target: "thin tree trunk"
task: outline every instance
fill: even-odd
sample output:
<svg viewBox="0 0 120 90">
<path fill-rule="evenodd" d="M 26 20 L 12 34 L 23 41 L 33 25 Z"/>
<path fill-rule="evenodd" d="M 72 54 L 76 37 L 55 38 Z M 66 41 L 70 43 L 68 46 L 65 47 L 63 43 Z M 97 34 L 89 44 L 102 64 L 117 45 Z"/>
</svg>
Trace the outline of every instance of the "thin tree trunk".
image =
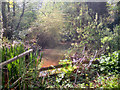
<svg viewBox="0 0 120 90">
<path fill-rule="evenodd" d="M 24 0 L 23 4 L 22 15 L 21 13 L 20 18 L 17 25 L 15 29 L 15 32 L 18 34 L 14 36 L 17 38 L 19 38 L 18 33 L 20 32 L 18 30 L 23 16 L 24 15 L 25 5 L 25 0 Z"/>
<path fill-rule="evenodd" d="M 7 2 L 7 6 L 8 10 L 7 19 L 8 23 L 7 21 L 8 25 L 8 26 L 6 27 L 11 28 L 11 23 L 10 18 L 11 20 L 10 11 L 10 4 L 11 3 Z"/>
<path fill-rule="evenodd" d="M 15 28 L 14 23 L 15 19 L 14 21 L 15 17 L 15 2 L 13 2 L 13 9 L 12 7 L 13 10 L 12 15 L 13 13 L 12 18 L 11 29 L 11 31 L 12 29 L 11 34 L 13 34 Z M 13 37 L 11 39 L 13 42 Z"/>
<path fill-rule="evenodd" d="M 2 2 L 2 14 L 3 28 L 3 37 L 5 37 L 9 39 L 11 39 L 12 35 L 11 34 L 11 30 L 10 32 L 11 27 L 10 16 L 10 11 L 9 2 Z M 6 8 L 6 6 L 7 6 L 7 7 Z"/>
<path fill-rule="evenodd" d="M 5 5 L 6 7 L 6 2 L 2 2 L 2 15 L 3 25 L 3 29 L 6 29 L 7 27 L 7 21 L 6 12 Z M 4 37 L 6 34 L 5 32 Z"/>
<path fill-rule="evenodd" d="M 15 3 L 13 1 L 13 16 L 15 16 Z"/>
<path fill-rule="evenodd" d="M 23 8 L 22 13 L 20 17 L 20 18 L 15 30 L 18 30 L 19 27 L 23 16 L 24 15 L 25 5 L 25 0 L 23 3 Z"/>
</svg>

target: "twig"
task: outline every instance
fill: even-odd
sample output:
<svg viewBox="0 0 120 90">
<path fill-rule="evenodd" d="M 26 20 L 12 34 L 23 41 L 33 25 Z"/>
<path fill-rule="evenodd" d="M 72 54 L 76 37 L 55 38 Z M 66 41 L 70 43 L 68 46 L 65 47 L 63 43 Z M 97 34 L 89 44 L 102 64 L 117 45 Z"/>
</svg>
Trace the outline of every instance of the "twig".
<svg viewBox="0 0 120 90">
<path fill-rule="evenodd" d="M 74 83 L 76 83 L 77 79 L 77 77 L 78 69 L 77 69 L 75 78 Z"/>
<path fill-rule="evenodd" d="M 82 52 L 83 55 L 86 55 L 84 54 L 85 52 L 85 45 L 84 48 Z"/>
<path fill-rule="evenodd" d="M 91 59 L 88 66 L 86 67 L 89 68 L 90 67 L 97 54 L 97 50 L 94 56 L 95 57 Z"/>
<path fill-rule="evenodd" d="M 19 81 L 23 78 L 22 77 L 28 73 L 30 72 L 28 70 L 27 73 L 24 74 L 15 81 L 11 86 L 12 87 L 14 87 L 18 82 Z"/>
</svg>

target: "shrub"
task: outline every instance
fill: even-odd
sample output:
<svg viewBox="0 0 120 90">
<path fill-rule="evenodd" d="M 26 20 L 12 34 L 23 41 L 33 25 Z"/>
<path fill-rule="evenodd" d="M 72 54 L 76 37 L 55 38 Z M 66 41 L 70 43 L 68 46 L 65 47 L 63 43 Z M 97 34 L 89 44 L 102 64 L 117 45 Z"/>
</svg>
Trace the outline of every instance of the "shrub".
<svg viewBox="0 0 120 90">
<path fill-rule="evenodd" d="M 120 67 L 119 69 L 120 61 L 120 51 L 116 51 L 111 54 L 110 53 L 107 55 L 103 55 L 99 58 L 100 62 L 100 67 L 99 65 L 100 69 L 100 72 L 103 73 L 107 74 L 108 73 L 120 73 Z"/>
<path fill-rule="evenodd" d="M 93 85 L 95 85 L 96 88 L 114 88 L 117 89 L 117 88 L 120 88 L 120 84 L 119 84 L 120 80 L 119 80 L 119 74 L 113 75 L 111 77 L 110 75 L 106 75 L 106 76 L 101 76 L 97 78 L 97 80 L 95 80 L 95 83 Z M 95 83 L 97 83 L 95 84 Z"/>
</svg>

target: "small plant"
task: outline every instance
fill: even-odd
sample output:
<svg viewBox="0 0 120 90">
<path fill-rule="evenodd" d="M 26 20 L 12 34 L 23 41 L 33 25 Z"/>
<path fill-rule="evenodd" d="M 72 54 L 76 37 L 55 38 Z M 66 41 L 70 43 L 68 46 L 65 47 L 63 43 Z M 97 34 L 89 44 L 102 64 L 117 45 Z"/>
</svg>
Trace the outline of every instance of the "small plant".
<svg viewBox="0 0 120 90">
<path fill-rule="evenodd" d="M 111 54 L 109 53 L 108 55 L 104 55 L 99 58 L 100 64 L 99 68 L 100 66 L 100 72 L 105 74 L 112 73 L 120 73 L 120 69 L 119 71 L 120 67 L 119 69 L 120 59 L 120 51 L 116 51 Z"/>
<path fill-rule="evenodd" d="M 74 69 L 78 68 L 74 65 L 73 67 L 72 62 L 71 60 L 64 59 L 66 60 L 60 60 L 59 64 L 64 64 L 62 65 L 67 64 L 69 64 L 67 67 L 61 68 L 61 72 L 62 71 L 65 73 L 72 73 L 70 72 L 74 71 Z"/>
<path fill-rule="evenodd" d="M 100 88 L 120 88 L 120 84 L 119 83 L 120 81 L 119 74 L 115 74 L 117 75 L 114 75 L 110 76 L 112 75 L 107 75 L 105 76 L 101 75 L 101 76 L 96 79 L 98 80 L 94 80 L 94 83 L 91 83 L 95 86 L 93 87 Z"/>
</svg>

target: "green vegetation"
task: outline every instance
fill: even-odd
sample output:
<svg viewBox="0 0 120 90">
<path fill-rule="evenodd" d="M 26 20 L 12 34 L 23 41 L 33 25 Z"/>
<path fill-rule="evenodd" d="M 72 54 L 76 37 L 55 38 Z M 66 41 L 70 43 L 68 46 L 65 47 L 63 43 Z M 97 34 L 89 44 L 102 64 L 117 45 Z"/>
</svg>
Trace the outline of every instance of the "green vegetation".
<svg viewBox="0 0 120 90">
<path fill-rule="evenodd" d="M 120 67 L 119 69 L 120 59 L 120 51 L 116 51 L 111 54 L 109 53 L 108 55 L 104 55 L 99 58 L 100 62 L 100 69 L 101 73 L 102 73 L 106 74 L 104 73 L 109 74 L 114 73 L 112 74 L 117 73 L 117 74 L 120 73 Z"/>
<path fill-rule="evenodd" d="M 34 51 L 24 56 L 0 68 L 2 71 L 2 86 L 0 89 L 19 89 L 44 88 L 42 89 L 49 88 L 108 88 L 112 88 L 119 89 L 120 87 L 120 43 L 120 2 L 110 2 L 112 3 L 104 2 L 44 2 L 40 1 L 32 2 L 17 2 L 10 0 L 7 2 L 0 2 L 0 11 L 1 9 L 0 15 L 3 17 L 0 17 L 0 35 L 1 33 L 0 42 L 0 50 L 2 57 L 0 63 L 4 62 L 15 57 L 28 50 L 32 49 Z M 59 64 L 55 66 L 48 67 L 47 69 L 43 66 L 41 62 L 42 58 L 42 51 L 49 49 L 47 54 L 44 58 L 47 62 L 47 55 L 51 59 L 54 58 L 50 54 L 53 48 L 59 50 L 60 54 L 59 56 L 62 56 L 62 60 L 58 60 Z M 57 60 L 58 56 L 53 55 Z M 64 57 L 63 55 L 63 51 L 65 51 Z"/>
<path fill-rule="evenodd" d="M 37 67 L 41 61 L 41 56 L 39 59 L 38 57 L 39 55 L 37 51 L 35 52 L 37 53 L 30 53 L 30 57 L 26 56 L 25 56 L 14 61 L 6 66 L 3 67 L 3 71 L 2 76 L 3 74 L 2 78 L 3 76 L 2 80 L 3 78 L 2 82 L 3 86 L 2 88 L 11 88 L 13 87 L 12 84 L 13 83 L 21 77 L 22 78 L 22 82 L 17 85 L 19 85 L 19 89 L 23 87 L 23 85 L 24 85 L 28 84 L 24 81 L 25 77 L 27 77 L 28 74 L 29 78 L 31 76 L 35 78 L 36 76 L 35 72 L 36 73 L 38 72 L 34 71 L 34 72 L 35 73 L 31 73 L 31 71 L 33 72 L 34 69 L 37 70 Z M 2 60 L 5 61 L 10 59 L 24 52 L 25 50 L 25 49 L 23 44 L 17 44 L 19 45 L 12 46 L 12 45 L 9 47 L 3 46 L 1 50 L 2 52 Z M 7 83 L 5 82 L 8 81 Z M 6 75 L 8 76 L 5 76 Z"/>
</svg>

